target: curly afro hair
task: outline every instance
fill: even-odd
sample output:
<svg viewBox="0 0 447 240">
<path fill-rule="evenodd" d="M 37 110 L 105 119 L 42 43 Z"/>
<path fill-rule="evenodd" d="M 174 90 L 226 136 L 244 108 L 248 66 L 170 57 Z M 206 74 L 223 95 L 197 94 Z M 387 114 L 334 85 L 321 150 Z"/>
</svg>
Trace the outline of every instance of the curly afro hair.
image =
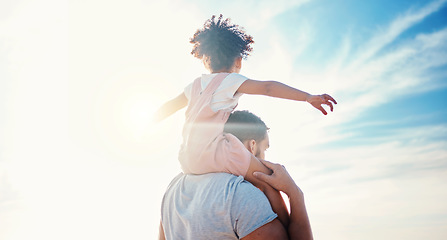
<svg viewBox="0 0 447 240">
<path fill-rule="evenodd" d="M 222 14 L 216 19 L 215 15 L 205 22 L 203 29 L 198 29 L 190 40 L 190 43 L 194 44 L 191 54 L 195 57 L 206 61 L 207 64 L 211 71 L 227 70 L 231 69 L 236 58 L 239 57 L 246 59 L 249 54 L 252 50 L 250 44 L 254 43 L 252 36 L 246 34 L 244 30 L 240 27 L 238 25 L 232 24 L 228 18 L 224 20 Z"/>
</svg>

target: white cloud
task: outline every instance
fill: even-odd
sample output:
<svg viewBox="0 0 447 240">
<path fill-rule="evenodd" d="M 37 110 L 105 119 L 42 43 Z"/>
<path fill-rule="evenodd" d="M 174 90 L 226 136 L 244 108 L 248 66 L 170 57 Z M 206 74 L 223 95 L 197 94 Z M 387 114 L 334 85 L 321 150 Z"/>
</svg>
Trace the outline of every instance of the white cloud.
<svg viewBox="0 0 447 240">
<path fill-rule="evenodd" d="M 379 31 L 377 35 L 370 39 L 361 50 L 358 58 L 353 62 L 354 68 L 358 65 L 362 65 L 366 61 L 372 57 L 380 50 L 384 47 L 392 42 L 401 34 L 406 30 L 413 26 L 438 10 L 444 6 L 445 0 L 436 0 L 438 1 L 433 1 L 422 8 L 421 8 L 416 11 L 409 11 L 397 18 L 389 25 L 383 31 Z"/>
<path fill-rule="evenodd" d="M 316 152 L 308 151 L 296 152 L 296 160 L 287 162 L 286 166 L 306 194 L 307 204 L 316 236 L 332 236 L 336 239 L 356 239 L 346 236 L 352 233 L 365 236 L 360 239 L 372 239 L 394 235 L 398 238 L 415 239 L 423 232 L 431 236 L 435 239 L 442 239 L 442 231 L 432 226 L 442 226 L 446 224 L 445 218 L 438 218 L 447 212 L 447 208 L 444 203 L 447 199 L 447 192 L 443 186 L 446 179 L 447 167 L 445 161 L 447 157 L 447 141 L 442 137 L 446 135 L 447 125 L 401 129 L 389 137 L 384 137 L 381 144 L 349 146 L 336 148 L 331 148 Z M 419 226 L 413 236 L 407 235 L 404 229 L 413 225 Z M 432 138 L 440 138 L 445 140 L 435 141 L 426 141 Z M 428 227 L 433 227 L 432 232 L 425 232 Z M 383 231 L 375 232 L 378 228 L 384 228 Z"/>
<path fill-rule="evenodd" d="M 261 28 L 277 16 L 281 15 L 283 13 L 292 9 L 295 9 L 305 4 L 311 0 L 289 0 L 271 1 L 265 0 L 263 1 L 244 1 L 246 5 L 244 9 L 248 9 L 252 12 L 251 16 L 256 16 L 255 18 L 251 18 L 247 21 L 248 26 L 252 26 L 256 29 L 257 28 Z M 239 2 L 236 4 L 240 4 Z"/>
<path fill-rule="evenodd" d="M 406 30 L 443 6 L 444 1 L 437 1 L 427 5 L 420 11 L 406 13 L 403 17 L 399 17 L 386 26 L 387 31 L 379 32 L 364 44 L 353 42 L 346 36 L 337 55 L 325 66 L 319 66 L 314 69 L 308 69 L 304 72 L 294 71 L 293 60 L 296 56 L 289 51 L 283 49 L 284 56 L 278 59 L 287 59 L 278 63 L 278 69 L 282 69 L 282 76 L 286 79 L 290 79 L 292 75 L 296 86 L 312 93 L 320 93 L 324 91 L 330 93 L 341 103 L 336 108 L 337 113 L 333 120 L 338 124 L 344 119 L 349 120 L 368 110 L 368 108 L 381 105 L 391 101 L 401 96 L 413 93 L 432 90 L 445 83 L 437 81 L 441 77 L 431 72 L 432 68 L 442 66 L 447 63 L 447 28 L 427 33 L 422 33 L 407 39 L 398 39 L 398 36 Z M 385 52 L 377 53 L 394 41 L 400 43 Z M 353 53 L 351 49 L 359 49 L 357 53 Z M 299 81 L 303 78 L 307 81 Z M 343 119 L 338 117 L 342 115 Z"/>
</svg>

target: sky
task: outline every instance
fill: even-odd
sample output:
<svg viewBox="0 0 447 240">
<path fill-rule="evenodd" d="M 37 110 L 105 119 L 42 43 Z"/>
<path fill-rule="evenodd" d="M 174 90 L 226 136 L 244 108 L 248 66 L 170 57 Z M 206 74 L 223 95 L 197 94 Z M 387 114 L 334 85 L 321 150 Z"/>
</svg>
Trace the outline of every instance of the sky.
<svg viewBox="0 0 447 240">
<path fill-rule="evenodd" d="M 169 181 L 181 171 L 176 157 L 180 145 L 184 109 L 157 125 L 150 124 L 151 116 L 162 103 L 178 95 L 186 85 L 206 71 L 200 61 L 192 57 L 189 38 L 212 15 L 222 14 L 244 28 L 254 39 L 253 52 L 243 64 L 241 74 L 253 79 L 279 81 L 313 94 L 328 93 L 338 101 L 334 111 L 325 116 L 305 103 L 248 95 L 241 97 L 237 110 L 246 109 L 260 116 L 270 128 L 270 147 L 266 154 L 267 160 L 284 164 L 304 193 L 315 239 L 425 239 L 441 240 L 447 237 L 447 112 L 447 1 L 384 1 L 324 0 L 280 1 L 205 1 L 201 0 L 141 1 L 111 1 L 8 0 L 0 2 L 0 240 L 51 239 L 156 239 L 158 232 L 161 199 Z"/>
</svg>

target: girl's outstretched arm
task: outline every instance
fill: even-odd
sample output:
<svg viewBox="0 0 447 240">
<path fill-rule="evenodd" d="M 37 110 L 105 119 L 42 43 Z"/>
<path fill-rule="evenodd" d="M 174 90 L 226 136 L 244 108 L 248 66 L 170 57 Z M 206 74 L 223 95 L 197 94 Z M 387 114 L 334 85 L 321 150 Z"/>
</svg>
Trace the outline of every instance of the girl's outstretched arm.
<svg viewBox="0 0 447 240">
<path fill-rule="evenodd" d="M 258 95 L 262 95 L 292 100 L 299 101 L 306 101 L 326 115 L 327 113 L 321 105 L 324 104 L 329 106 L 331 111 L 333 111 L 333 107 L 332 103 L 337 104 L 337 102 L 331 96 L 327 94 L 317 95 L 312 95 L 308 93 L 294 88 L 282 83 L 274 81 L 261 81 L 253 80 L 249 79 L 242 83 L 237 92 L 241 93 Z"/>
<path fill-rule="evenodd" d="M 181 94 L 165 103 L 159 108 L 155 114 L 154 119 L 155 122 L 159 122 L 163 120 L 171 115 L 177 111 L 183 108 L 188 105 L 188 100 L 184 94 L 185 93 L 181 93 Z"/>
</svg>

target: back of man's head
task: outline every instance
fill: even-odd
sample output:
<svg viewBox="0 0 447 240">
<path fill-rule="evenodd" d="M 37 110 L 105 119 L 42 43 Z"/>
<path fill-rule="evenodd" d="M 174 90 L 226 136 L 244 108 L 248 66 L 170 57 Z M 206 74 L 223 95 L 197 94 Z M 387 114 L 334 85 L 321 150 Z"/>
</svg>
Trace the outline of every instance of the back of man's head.
<svg viewBox="0 0 447 240">
<path fill-rule="evenodd" d="M 254 139 L 255 141 L 259 141 L 263 140 L 266 136 L 268 129 L 269 129 L 263 121 L 259 117 L 248 111 L 244 110 L 245 111 L 236 111 L 231 114 L 224 127 L 224 132 L 233 134 L 235 136 L 242 142 Z"/>
</svg>

